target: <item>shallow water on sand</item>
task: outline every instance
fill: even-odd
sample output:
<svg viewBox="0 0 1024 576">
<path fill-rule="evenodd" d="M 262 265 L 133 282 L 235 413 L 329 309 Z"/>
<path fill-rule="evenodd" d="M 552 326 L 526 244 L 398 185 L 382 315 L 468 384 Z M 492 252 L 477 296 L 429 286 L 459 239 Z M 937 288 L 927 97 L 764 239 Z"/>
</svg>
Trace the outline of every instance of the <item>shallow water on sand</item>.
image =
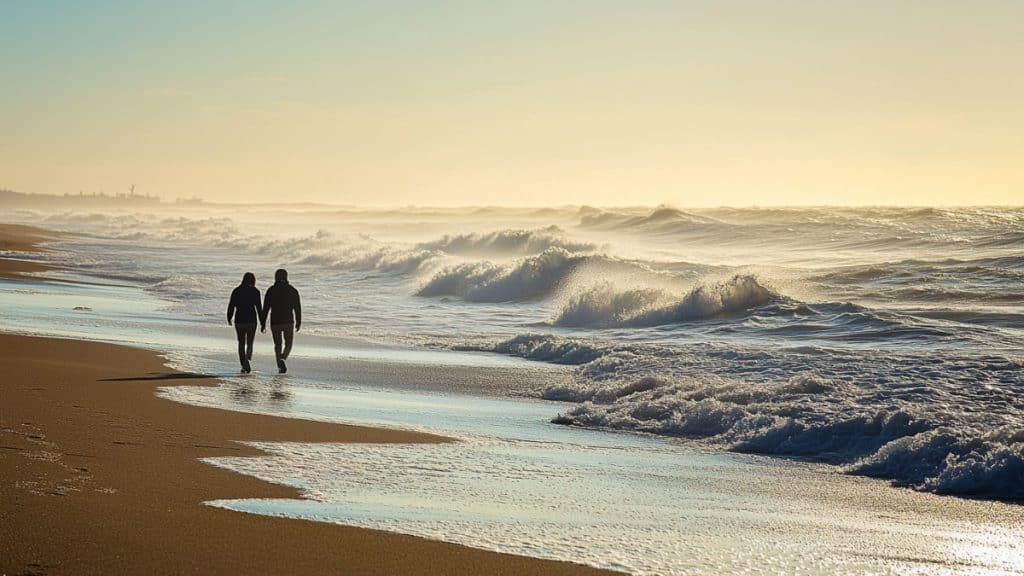
<svg viewBox="0 0 1024 576">
<path fill-rule="evenodd" d="M 301 489 L 307 500 L 222 500 L 209 504 L 240 511 L 304 518 L 400 532 L 506 552 L 579 562 L 642 574 L 714 573 L 719 574 L 989 574 L 1024 573 L 1024 509 L 1006 504 L 951 499 L 885 487 L 879 482 L 839 475 L 828 467 L 739 455 L 704 453 L 656 438 L 568 429 L 545 421 L 552 406 L 534 401 L 406 391 L 400 393 L 346 386 L 342 381 L 328 387 L 308 388 L 270 379 L 253 383 L 243 379 L 215 388 L 180 387 L 164 390 L 165 396 L 190 403 L 343 422 L 415 428 L 455 436 L 459 443 L 436 445 L 328 445 L 256 443 L 272 455 L 259 458 L 208 458 L 210 464 Z"/>
</svg>

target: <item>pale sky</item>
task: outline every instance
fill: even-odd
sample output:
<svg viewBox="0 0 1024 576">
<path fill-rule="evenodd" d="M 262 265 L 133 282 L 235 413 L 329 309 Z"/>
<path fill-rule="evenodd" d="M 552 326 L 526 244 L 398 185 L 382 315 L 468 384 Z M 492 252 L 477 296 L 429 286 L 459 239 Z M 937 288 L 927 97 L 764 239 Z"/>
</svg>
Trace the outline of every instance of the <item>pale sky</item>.
<svg viewBox="0 0 1024 576">
<path fill-rule="evenodd" d="M 50 193 L 136 190 L 169 198 L 197 196 L 216 201 L 303 201 L 371 205 L 432 205 L 669 204 L 684 206 L 822 204 L 1024 204 L 1024 0 L 931 1 L 600 1 L 528 1 L 204 2 L 0 0 L 0 188 Z"/>
</svg>

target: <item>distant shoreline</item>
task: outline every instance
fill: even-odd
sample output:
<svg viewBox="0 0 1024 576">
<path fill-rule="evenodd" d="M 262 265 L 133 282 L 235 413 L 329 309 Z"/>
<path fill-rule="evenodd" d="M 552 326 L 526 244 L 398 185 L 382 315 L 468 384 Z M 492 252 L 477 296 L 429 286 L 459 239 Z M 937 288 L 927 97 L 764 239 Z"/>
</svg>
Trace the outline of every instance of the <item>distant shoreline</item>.
<svg viewBox="0 0 1024 576">
<path fill-rule="evenodd" d="M 0 251 L 5 252 L 37 253 L 45 250 L 39 244 L 48 241 L 55 240 L 65 234 L 31 226 L 8 224 L 0 224 Z M 17 280 L 22 279 L 37 279 L 29 275 L 54 270 L 52 266 L 30 260 L 0 257 L 0 278 Z"/>
<path fill-rule="evenodd" d="M 1005 204 L 879 205 L 875 204 L 847 205 L 822 204 L 818 205 L 788 204 L 693 206 L 664 203 L 615 205 L 562 203 L 552 204 L 499 205 L 491 204 L 469 205 L 421 205 L 415 204 L 371 205 L 342 203 L 338 204 L 309 201 L 285 202 L 252 202 L 242 203 L 204 200 L 198 197 L 182 197 L 166 200 L 159 196 L 96 193 L 64 194 L 28 193 L 0 188 L 0 206 L 16 209 L 50 209 L 149 208 L 170 209 L 221 208 L 226 209 L 242 207 L 253 208 L 289 208 L 294 209 L 388 213 L 399 211 L 461 213 L 473 213 L 483 211 L 539 211 L 555 209 L 576 210 L 607 210 L 648 211 L 662 207 L 696 211 L 737 210 L 881 209 L 892 210 L 949 209 L 1023 209 L 1024 204 Z"/>
</svg>

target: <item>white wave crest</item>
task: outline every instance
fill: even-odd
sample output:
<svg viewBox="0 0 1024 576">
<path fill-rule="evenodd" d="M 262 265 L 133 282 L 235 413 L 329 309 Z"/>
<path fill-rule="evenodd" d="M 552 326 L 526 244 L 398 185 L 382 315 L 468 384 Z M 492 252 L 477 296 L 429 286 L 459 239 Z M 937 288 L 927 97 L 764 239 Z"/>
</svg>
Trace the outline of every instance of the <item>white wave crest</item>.
<svg viewBox="0 0 1024 576">
<path fill-rule="evenodd" d="M 804 457 L 841 466 L 844 472 L 887 479 L 895 484 L 938 493 L 1014 499 L 1024 498 L 1024 432 L 1010 424 L 996 425 L 989 431 L 949 414 L 933 415 L 879 394 L 877 390 L 823 377 L 807 372 L 783 380 L 756 383 L 717 376 L 667 378 L 650 376 L 628 381 L 582 381 L 550 387 L 542 395 L 547 399 L 579 403 L 553 419 L 554 423 L 696 438 L 740 452 Z"/>
<path fill-rule="evenodd" d="M 580 294 L 571 297 L 554 319 L 554 325 L 576 327 L 628 327 L 651 326 L 728 316 L 741 313 L 777 300 L 781 296 L 761 283 L 753 274 L 735 275 L 727 280 L 699 285 L 693 288 L 680 299 L 663 289 L 641 289 L 618 290 L 612 283 L 605 283 L 591 288 Z"/>
<path fill-rule="evenodd" d="M 771 455 L 796 456 L 838 465 L 843 472 L 887 479 L 894 484 L 936 493 L 1012 499 L 1024 499 L 1024 433 L 1021 428 L 1019 393 L 1023 386 L 1021 362 L 997 356 L 949 358 L 946 354 L 902 356 L 889 353 L 851 355 L 807 346 L 780 354 L 704 345 L 680 348 L 614 340 L 582 339 L 535 333 L 466 349 L 487 350 L 540 361 L 576 365 L 574 381 L 550 386 L 540 394 L 546 399 L 576 404 L 551 420 L 560 424 L 686 437 L 734 451 Z"/>
<path fill-rule="evenodd" d="M 574 254 L 560 248 L 551 248 L 538 255 L 525 258 L 506 265 L 484 262 L 467 263 L 448 267 L 437 273 L 421 287 L 417 294 L 426 297 L 449 295 L 461 297 L 468 301 L 481 302 L 504 302 L 528 300 L 544 296 L 555 290 L 566 278 L 583 264 L 597 260 L 608 260 L 602 256 Z"/>
<path fill-rule="evenodd" d="M 585 364 L 596 360 L 606 353 L 605 349 L 576 340 L 559 338 L 543 334 L 523 334 L 498 343 L 472 344 L 464 344 L 452 347 L 456 350 L 471 351 L 484 351 L 517 356 L 531 360 L 561 364 L 574 365 Z"/>
<path fill-rule="evenodd" d="M 571 252 L 591 252 L 599 248 L 596 244 L 571 240 L 565 237 L 564 232 L 556 226 L 550 226 L 539 230 L 509 229 L 482 234 L 476 233 L 453 235 L 446 235 L 436 240 L 421 243 L 417 245 L 421 250 L 440 251 L 451 254 L 474 255 L 524 255 L 541 253 L 551 248 L 558 248 Z"/>
<path fill-rule="evenodd" d="M 963 434 L 961 430 L 944 426 L 921 434 L 900 438 L 887 444 L 873 454 L 847 467 L 848 472 L 878 477 L 895 479 L 897 484 L 940 493 L 1019 499 L 1024 499 L 1024 431 L 1005 427 L 985 432 L 971 428 L 969 434 Z"/>
</svg>

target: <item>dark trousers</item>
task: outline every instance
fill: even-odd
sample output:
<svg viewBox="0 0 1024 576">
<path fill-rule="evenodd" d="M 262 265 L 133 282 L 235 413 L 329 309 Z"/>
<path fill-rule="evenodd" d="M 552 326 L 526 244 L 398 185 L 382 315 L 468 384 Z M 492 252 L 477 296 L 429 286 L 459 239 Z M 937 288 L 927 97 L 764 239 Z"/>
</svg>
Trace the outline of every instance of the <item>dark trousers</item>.
<svg viewBox="0 0 1024 576">
<path fill-rule="evenodd" d="M 251 359 L 253 350 L 253 345 L 256 332 L 256 324 L 237 324 L 236 322 L 235 326 L 238 344 L 238 349 L 239 361 L 243 367 L 247 367 L 248 363 Z"/>
<path fill-rule="evenodd" d="M 294 324 L 279 324 L 270 326 L 275 348 L 275 356 L 277 360 L 286 360 L 290 353 L 292 347 Z"/>
</svg>

